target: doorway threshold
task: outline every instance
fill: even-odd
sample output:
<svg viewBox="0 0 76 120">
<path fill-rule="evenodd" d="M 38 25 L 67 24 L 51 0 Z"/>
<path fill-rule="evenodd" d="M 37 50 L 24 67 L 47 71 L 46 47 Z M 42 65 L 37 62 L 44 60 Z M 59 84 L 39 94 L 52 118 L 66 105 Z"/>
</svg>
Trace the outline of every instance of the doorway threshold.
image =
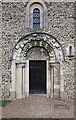
<svg viewBox="0 0 76 120">
<path fill-rule="evenodd" d="M 43 96 L 47 97 L 47 95 L 45 94 L 29 94 L 29 98 L 31 96 Z"/>
</svg>

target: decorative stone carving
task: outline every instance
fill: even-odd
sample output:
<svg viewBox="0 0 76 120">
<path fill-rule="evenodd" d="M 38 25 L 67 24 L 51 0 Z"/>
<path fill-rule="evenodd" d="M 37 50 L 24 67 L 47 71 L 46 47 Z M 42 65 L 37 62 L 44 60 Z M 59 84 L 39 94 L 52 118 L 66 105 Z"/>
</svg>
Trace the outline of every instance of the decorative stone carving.
<svg viewBox="0 0 76 120">
<path fill-rule="evenodd" d="M 28 26 L 27 22 L 29 22 L 28 19 L 29 16 L 27 16 L 31 2 L 29 0 L 29 3 L 27 5 L 29 4 L 29 7 L 27 9 L 25 4 L 24 6 L 25 1 L 23 2 L 16 3 L 12 2 L 8 2 L 10 3 L 4 2 L 2 4 L 2 11 L 3 11 L 1 16 L 2 18 L 2 39 L 0 39 L 1 43 L 0 48 L 0 59 L 2 75 L 0 77 L 2 80 L 2 92 L 3 96 L 1 96 L 6 98 L 9 94 L 10 96 L 7 83 L 8 82 L 11 80 L 15 85 L 14 77 L 15 78 L 14 71 L 15 73 L 15 63 L 13 63 L 13 69 L 12 73 L 10 69 L 11 67 L 11 60 L 14 59 L 12 60 L 19 63 L 24 62 L 25 64 L 26 59 L 23 55 L 27 56 L 29 52 L 35 48 L 36 48 L 36 42 L 34 47 L 31 43 L 28 51 L 25 50 L 24 52 L 23 48 L 22 43 L 25 47 L 28 42 L 32 43 L 31 42 L 32 40 L 35 41 L 44 41 L 47 43 L 49 43 L 51 48 L 53 48 L 53 50 L 50 49 L 51 52 L 47 52 L 49 56 L 51 65 L 55 61 L 53 60 L 61 62 L 60 63 L 62 62 L 61 68 L 60 66 L 61 76 L 60 82 L 61 87 L 60 88 L 62 92 L 64 90 L 66 93 L 66 97 L 70 96 L 73 97 L 74 97 L 74 88 L 73 90 L 74 84 L 74 58 L 73 56 L 71 60 L 69 60 L 68 53 L 68 45 L 73 45 L 74 47 L 74 41 L 75 37 L 74 33 L 75 29 L 73 22 L 74 23 L 73 15 L 74 11 L 74 3 L 72 2 L 65 3 L 65 4 L 61 2 L 56 3 L 54 2 L 49 2 L 46 13 L 48 17 L 45 24 L 45 28 L 39 30 L 35 30 L 30 28 L 27 28 Z M 66 60 L 67 61 L 63 62 L 62 61 L 64 61 L 63 56 L 63 51 L 64 49 L 64 52 Z M 44 43 L 43 46 L 40 47 L 39 51 L 43 49 L 45 48 L 45 47 Z M 14 96 L 15 91 L 14 90 L 14 84 L 13 87 L 13 91 L 12 95 Z M 36 0 L 30 0 L 33 2 L 38 1 Z M 41 3 L 45 4 L 44 1 L 45 0 L 41 0 L 43 1 Z M 18 51 L 19 48 L 21 48 L 21 51 Z M 11 78 L 11 77 L 13 73 L 13 78 Z M 56 37 L 58 40 L 58 41 L 55 39 Z M 2 47 L 2 51 L 1 53 L 1 49 Z M 54 37 L 50 36 L 53 35 Z M 45 18 L 46 20 L 46 15 Z M 28 75 L 28 70 L 27 73 Z M 59 43 L 60 41 L 60 45 Z M 58 42 L 58 46 L 57 44 Z M 54 45 L 55 43 L 55 47 Z M 22 45 L 22 49 L 21 47 Z M 12 54 L 13 52 L 13 56 Z"/>
<path fill-rule="evenodd" d="M 61 47 L 59 43 L 56 39 L 49 35 L 45 33 L 31 33 L 33 34 L 29 34 L 26 38 L 26 35 L 22 40 L 21 39 L 15 47 L 15 50 L 19 55 L 16 55 L 16 56 L 18 59 L 20 55 L 21 56 L 21 59 L 23 56 L 23 60 L 25 56 L 26 57 L 28 52 L 31 48 L 38 47 L 42 47 L 47 51 L 48 51 L 49 56 L 50 60 L 54 60 L 55 62 L 55 60 L 60 61 L 60 60 L 64 61 L 64 55 Z M 51 52 L 53 51 L 53 56 Z M 53 58 L 55 59 L 52 59 Z"/>
<path fill-rule="evenodd" d="M 31 48 L 28 52 L 27 55 L 27 59 L 28 59 L 31 60 L 29 59 L 38 60 L 45 60 L 49 59 L 49 57 L 48 53 L 45 49 L 37 47 L 33 47 L 35 48 Z"/>
</svg>

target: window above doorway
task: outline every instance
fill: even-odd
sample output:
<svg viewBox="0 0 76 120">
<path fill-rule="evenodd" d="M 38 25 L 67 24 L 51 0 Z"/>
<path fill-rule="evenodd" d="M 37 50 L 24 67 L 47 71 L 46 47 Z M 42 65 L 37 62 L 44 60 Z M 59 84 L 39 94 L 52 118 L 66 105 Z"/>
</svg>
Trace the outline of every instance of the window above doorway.
<svg viewBox="0 0 76 120">
<path fill-rule="evenodd" d="M 37 28 L 37 30 L 46 28 L 48 25 L 47 19 L 48 21 L 47 16 L 47 8 L 45 3 L 41 0 L 38 2 L 36 0 L 32 0 L 34 1 L 28 2 L 26 9 L 26 17 L 25 18 L 26 22 L 25 20 L 26 24 L 25 22 L 26 26 L 24 26 L 28 28 L 35 29 L 36 30 Z"/>
<path fill-rule="evenodd" d="M 37 8 L 36 7 L 33 11 L 33 28 L 35 29 L 39 29 L 40 27 L 40 10 Z"/>
</svg>

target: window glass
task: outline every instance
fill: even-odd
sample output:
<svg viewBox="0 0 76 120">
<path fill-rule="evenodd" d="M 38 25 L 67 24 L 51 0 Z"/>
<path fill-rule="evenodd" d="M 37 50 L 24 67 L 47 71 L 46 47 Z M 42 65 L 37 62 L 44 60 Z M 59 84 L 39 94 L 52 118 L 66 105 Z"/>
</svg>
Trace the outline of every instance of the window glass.
<svg viewBox="0 0 76 120">
<path fill-rule="evenodd" d="M 37 8 L 36 7 L 33 11 L 33 28 L 36 29 L 40 28 L 40 10 Z"/>
</svg>

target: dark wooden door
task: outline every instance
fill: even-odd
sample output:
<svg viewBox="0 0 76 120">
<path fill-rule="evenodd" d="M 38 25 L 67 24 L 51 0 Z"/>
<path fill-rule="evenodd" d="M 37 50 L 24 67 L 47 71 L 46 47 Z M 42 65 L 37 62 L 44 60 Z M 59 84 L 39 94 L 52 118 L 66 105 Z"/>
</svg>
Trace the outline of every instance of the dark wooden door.
<svg viewBox="0 0 76 120">
<path fill-rule="evenodd" d="M 29 90 L 30 94 L 45 94 L 46 92 L 46 61 L 31 61 L 30 59 L 29 64 Z"/>
</svg>

